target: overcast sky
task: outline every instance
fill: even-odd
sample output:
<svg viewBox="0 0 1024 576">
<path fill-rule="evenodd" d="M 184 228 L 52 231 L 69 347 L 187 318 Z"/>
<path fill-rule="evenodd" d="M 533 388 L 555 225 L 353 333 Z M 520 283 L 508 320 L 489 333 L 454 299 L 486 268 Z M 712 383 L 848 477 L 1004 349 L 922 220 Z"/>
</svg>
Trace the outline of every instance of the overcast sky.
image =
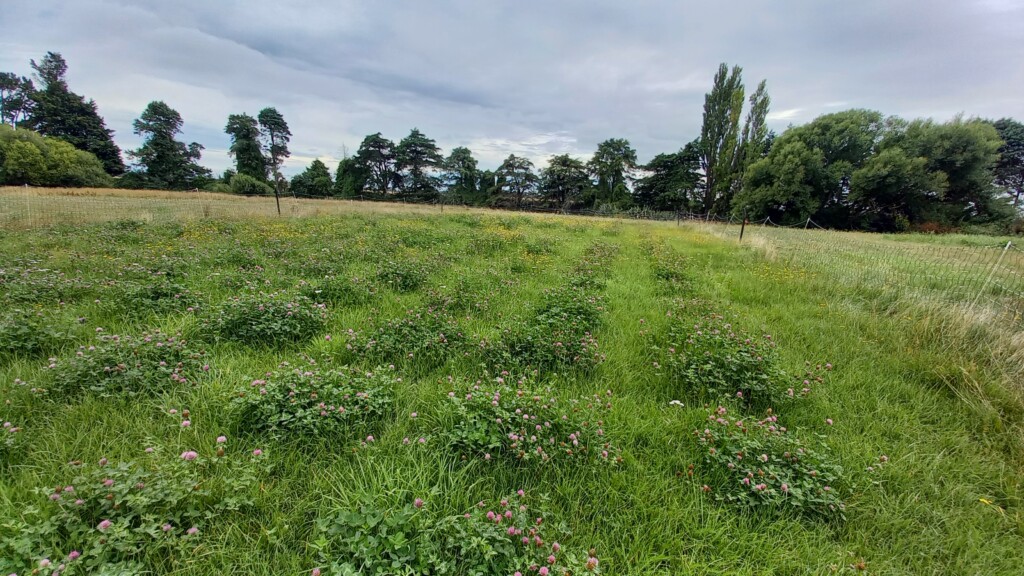
<svg viewBox="0 0 1024 576">
<path fill-rule="evenodd" d="M 320 156 L 333 170 L 345 147 L 352 154 L 365 135 L 379 131 L 396 142 L 415 127 L 436 140 L 446 153 L 459 144 L 471 148 L 483 167 L 493 168 L 509 153 L 528 156 L 540 165 L 552 153 L 591 154 L 599 141 L 613 137 L 629 138 L 644 163 L 657 153 L 675 151 L 699 134 L 703 100 L 719 62 L 742 65 L 749 94 L 760 79 L 767 79 L 772 105 L 770 124 L 777 132 L 825 113 L 853 107 L 873 108 L 888 114 L 946 120 L 958 113 L 991 118 L 1009 116 L 1024 120 L 1024 0 L 736 0 L 729 2 L 655 0 L 373 0 L 290 1 L 244 0 L 0 0 L 0 70 L 29 75 L 29 60 L 54 50 L 68 61 L 70 89 L 95 100 L 123 150 L 139 145 L 130 125 L 150 100 L 163 100 L 184 116 L 184 139 L 206 145 L 202 163 L 219 172 L 230 165 L 223 128 L 229 113 L 257 113 L 263 106 L 277 106 L 293 129 L 291 173 Z"/>
</svg>

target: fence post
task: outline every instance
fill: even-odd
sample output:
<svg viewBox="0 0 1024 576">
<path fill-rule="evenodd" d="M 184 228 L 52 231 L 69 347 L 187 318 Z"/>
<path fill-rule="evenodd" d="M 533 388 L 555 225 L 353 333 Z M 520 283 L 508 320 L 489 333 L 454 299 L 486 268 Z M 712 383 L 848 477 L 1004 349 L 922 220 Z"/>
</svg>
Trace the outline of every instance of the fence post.
<svg viewBox="0 0 1024 576">
<path fill-rule="evenodd" d="M 26 216 L 30 226 L 34 225 L 34 221 L 32 213 L 32 205 L 27 183 L 23 188 L 24 192 L 24 196 L 26 209 Z"/>
<path fill-rule="evenodd" d="M 741 229 L 739 239 L 740 243 L 742 241 L 744 233 L 746 222 L 747 224 L 747 213 L 745 208 L 744 210 L 742 223 L 741 221 Z"/>
</svg>

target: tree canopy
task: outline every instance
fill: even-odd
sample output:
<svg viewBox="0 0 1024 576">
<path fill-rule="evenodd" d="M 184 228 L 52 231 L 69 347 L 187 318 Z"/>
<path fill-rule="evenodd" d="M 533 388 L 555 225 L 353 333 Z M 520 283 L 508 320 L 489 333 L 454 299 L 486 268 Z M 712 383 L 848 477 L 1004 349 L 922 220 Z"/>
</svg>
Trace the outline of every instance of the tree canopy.
<svg viewBox="0 0 1024 576">
<path fill-rule="evenodd" d="M 39 90 L 34 90 L 30 84 L 21 81 L 16 98 L 30 96 L 32 105 L 23 104 L 19 109 L 18 117 L 29 116 L 20 122 L 45 136 L 57 137 L 84 151 L 90 152 L 100 159 L 108 173 L 114 175 L 123 173 L 125 169 L 120 150 L 113 140 L 113 131 L 108 129 L 98 112 L 96 103 L 70 91 L 65 78 L 69 66 L 60 53 L 49 52 L 38 62 L 31 60 L 31 66 L 39 83 Z"/>
<path fill-rule="evenodd" d="M 95 155 L 78 149 L 61 139 L 45 137 L 26 129 L 0 125 L 0 184 L 66 187 L 106 187 L 112 185 L 112 179 L 105 171 L 103 165 Z"/>
<path fill-rule="evenodd" d="M 5 124 L 16 127 L 27 119 L 33 111 L 34 103 L 33 97 L 35 90 L 32 80 L 25 77 L 20 77 L 10 72 L 0 72 L 0 124 Z"/>
<path fill-rule="evenodd" d="M 464 147 L 456 147 L 444 161 L 443 166 L 442 182 L 445 187 L 448 202 L 464 204 L 480 204 L 483 196 L 480 192 L 478 163 L 468 148 Z"/>
<path fill-rule="evenodd" d="M 521 209 L 526 198 L 535 192 L 538 178 L 534 171 L 534 164 L 526 158 L 510 154 L 496 171 L 498 182 L 498 194 L 492 202 L 496 205 L 510 206 Z"/>
<path fill-rule="evenodd" d="M 227 115 L 224 131 L 231 140 L 227 152 L 234 165 L 216 180 L 199 163 L 203 146 L 178 142 L 183 118 L 163 101 L 153 101 L 132 126 L 144 143 L 128 153 L 133 170 L 113 180 L 95 175 L 96 161 L 111 175 L 124 172 L 120 151 L 98 113 L 96 103 L 70 91 L 67 81 L 68 65 L 59 52 L 49 52 L 38 61 L 30 60 L 33 79 L 11 72 L 0 72 L 0 124 L 20 129 L 5 133 L 0 166 L 3 182 L 40 185 L 104 185 L 180 189 L 206 187 L 211 191 L 277 195 L 290 187 L 295 195 L 452 203 L 521 209 L 686 211 L 718 216 L 768 218 L 783 225 L 809 221 L 831 228 L 878 230 L 956 228 L 970 225 L 1003 226 L 1024 213 L 1024 125 L 1014 119 L 985 120 L 957 117 L 944 122 L 927 119 L 904 119 L 860 108 L 826 114 L 777 134 L 769 128 L 770 96 L 764 79 L 748 95 L 740 66 L 720 64 L 704 98 L 700 135 L 674 151 L 655 154 L 645 165 L 628 139 L 615 136 L 596 143 L 589 159 L 580 148 L 542 157 L 540 153 L 520 154 L 518 146 L 497 166 L 480 166 L 497 160 L 494 149 L 481 150 L 480 162 L 469 147 L 455 145 L 446 157 L 437 142 L 415 127 L 396 143 L 379 132 L 365 136 L 352 157 L 345 151 L 334 173 L 318 159 L 288 181 L 282 172 L 291 152 L 292 131 L 277 107 L 265 107 L 254 116 L 244 112 Z"/>
<path fill-rule="evenodd" d="M 744 99 L 744 87 L 742 81 L 742 69 L 736 65 L 731 70 L 722 62 L 714 78 L 712 90 L 705 97 L 703 117 L 700 139 L 700 165 L 705 176 L 704 191 L 700 204 L 701 211 L 722 211 L 724 205 L 730 202 L 739 153 L 739 125 Z"/>
<path fill-rule="evenodd" d="M 944 124 L 926 120 L 907 121 L 868 110 L 852 110 L 820 116 L 808 124 L 790 129 L 775 141 L 769 153 L 746 170 L 743 191 L 737 196 L 733 211 L 747 211 L 756 218 L 768 217 L 779 223 L 794 223 L 810 218 L 826 227 L 896 230 L 927 222 L 958 225 L 964 222 L 981 223 L 1009 217 L 1006 202 L 1001 202 L 992 181 L 1001 141 L 996 130 L 989 122 L 956 118 Z"/>
<path fill-rule="evenodd" d="M 260 128 L 263 149 L 268 167 L 272 174 L 278 175 L 282 164 L 290 155 L 289 145 L 292 135 L 289 127 L 282 114 L 275 107 L 267 107 L 260 111 L 257 118 Z"/>
<path fill-rule="evenodd" d="M 1000 157 L 995 168 L 995 183 L 1003 189 L 1012 199 L 1012 207 L 1018 210 L 1021 206 L 1021 197 L 1024 192 L 1024 123 L 1008 118 L 1004 118 L 992 123 L 1002 141 L 1002 145 L 998 151 Z"/>
<path fill-rule="evenodd" d="M 699 172 L 700 162 L 699 141 L 687 143 L 679 152 L 657 155 L 641 169 L 646 174 L 636 182 L 635 201 L 642 206 L 664 211 L 691 210 L 697 208 L 701 200 L 699 196 L 701 176 Z"/>
<path fill-rule="evenodd" d="M 261 130 L 256 118 L 243 113 L 229 115 L 225 131 L 231 138 L 229 153 L 235 160 L 237 173 L 246 175 L 261 181 L 267 180 L 268 161 L 264 154 L 262 145 L 260 141 Z"/>
<path fill-rule="evenodd" d="M 629 204 L 629 186 L 637 161 L 636 151 L 632 147 L 627 139 L 613 138 L 601 142 L 587 166 L 596 181 L 594 189 L 595 204 L 610 204 L 623 206 Z"/>
<path fill-rule="evenodd" d="M 427 137 L 417 129 L 413 128 L 408 136 L 402 139 L 395 148 L 395 168 L 400 186 L 401 195 L 404 199 L 412 201 L 436 201 L 439 196 L 439 178 L 434 174 L 442 166 L 443 158 L 434 140 Z"/>
<path fill-rule="evenodd" d="M 172 189 L 187 189 L 201 186 L 211 176 L 210 171 L 198 164 L 203 148 L 200 144 L 194 142 L 187 145 L 177 140 L 176 136 L 180 133 L 183 122 L 179 113 L 162 101 L 152 101 L 133 124 L 135 133 L 144 138 L 141 148 L 129 152 L 129 156 L 133 159 L 136 169 L 134 176 L 146 187 Z"/>
<path fill-rule="evenodd" d="M 591 182 L 586 165 L 580 160 L 572 157 L 567 154 L 563 154 L 550 157 L 547 168 L 542 169 L 539 180 L 540 186 L 540 196 L 552 207 L 563 209 L 571 208 L 574 203 L 580 202 L 584 193 L 590 188 Z"/>
<path fill-rule="evenodd" d="M 398 181 L 398 174 L 396 168 L 396 150 L 393 142 L 385 138 L 379 132 L 365 137 L 355 155 L 355 164 L 366 174 L 364 190 L 371 195 L 385 196 L 391 191 Z"/>
<path fill-rule="evenodd" d="M 300 197 L 326 197 L 332 195 L 333 183 L 328 167 L 319 159 L 314 159 L 307 169 L 293 178 L 290 185 L 291 190 L 294 195 Z"/>
</svg>

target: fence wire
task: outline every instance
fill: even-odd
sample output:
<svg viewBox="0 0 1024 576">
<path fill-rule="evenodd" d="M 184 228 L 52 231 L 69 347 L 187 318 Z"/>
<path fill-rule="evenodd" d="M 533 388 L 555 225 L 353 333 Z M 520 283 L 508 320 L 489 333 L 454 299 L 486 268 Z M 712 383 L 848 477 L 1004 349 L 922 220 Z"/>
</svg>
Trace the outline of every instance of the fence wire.
<svg viewBox="0 0 1024 576">
<path fill-rule="evenodd" d="M 826 230 L 811 220 L 783 227 L 767 219 L 746 225 L 744 243 L 756 244 L 788 266 L 804 268 L 826 276 L 830 281 L 852 284 L 861 289 L 908 294 L 983 310 L 1024 330 L 1024 245 L 1013 240 L 979 246 L 979 237 L 942 237 L 919 242 L 910 237 L 863 234 Z M 133 220 L 158 223 L 205 218 L 242 218 L 277 217 L 277 206 L 273 197 L 238 197 L 197 192 L 121 192 L 112 196 L 109 190 L 61 190 L 22 188 L 0 188 L 0 230 L 123 220 Z M 447 204 L 403 204 L 371 198 L 330 199 L 284 196 L 280 198 L 281 216 L 298 217 L 357 211 L 375 212 L 400 211 L 435 212 L 458 211 L 466 208 Z M 703 224 L 720 236 L 739 238 L 741 225 L 731 218 L 711 214 L 641 210 L 567 210 L 532 205 L 518 211 L 525 212 Z"/>
<path fill-rule="evenodd" d="M 982 237 L 950 236 L 923 239 L 912 236 L 874 235 L 809 228 L 755 226 L 747 226 L 745 242 L 754 245 L 785 266 L 804 269 L 824 277 L 830 282 L 843 283 L 865 291 L 913 296 L 917 299 L 958 306 L 995 320 L 1008 322 L 1016 329 L 1024 329 L 1024 246 L 1010 238 L 1000 241 Z M 739 226 L 727 226 L 718 234 L 739 238 Z"/>
</svg>

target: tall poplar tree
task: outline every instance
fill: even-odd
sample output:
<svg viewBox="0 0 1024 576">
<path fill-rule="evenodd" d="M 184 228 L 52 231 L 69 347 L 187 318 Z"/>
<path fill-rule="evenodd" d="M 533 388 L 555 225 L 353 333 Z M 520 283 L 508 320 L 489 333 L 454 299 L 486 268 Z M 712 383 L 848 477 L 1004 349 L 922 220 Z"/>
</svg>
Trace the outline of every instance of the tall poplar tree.
<svg viewBox="0 0 1024 576">
<path fill-rule="evenodd" d="M 739 136 L 739 123 L 744 100 L 744 88 L 742 82 L 742 69 L 738 66 L 734 66 L 731 71 L 723 62 L 715 76 L 711 92 L 706 95 L 705 99 L 700 142 L 700 164 L 705 176 L 704 188 L 700 207 L 705 211 L 723 210 L 721 203 L 722 199 L 727 199 L 736 167 L 735 163 Z"/>
</svg>

